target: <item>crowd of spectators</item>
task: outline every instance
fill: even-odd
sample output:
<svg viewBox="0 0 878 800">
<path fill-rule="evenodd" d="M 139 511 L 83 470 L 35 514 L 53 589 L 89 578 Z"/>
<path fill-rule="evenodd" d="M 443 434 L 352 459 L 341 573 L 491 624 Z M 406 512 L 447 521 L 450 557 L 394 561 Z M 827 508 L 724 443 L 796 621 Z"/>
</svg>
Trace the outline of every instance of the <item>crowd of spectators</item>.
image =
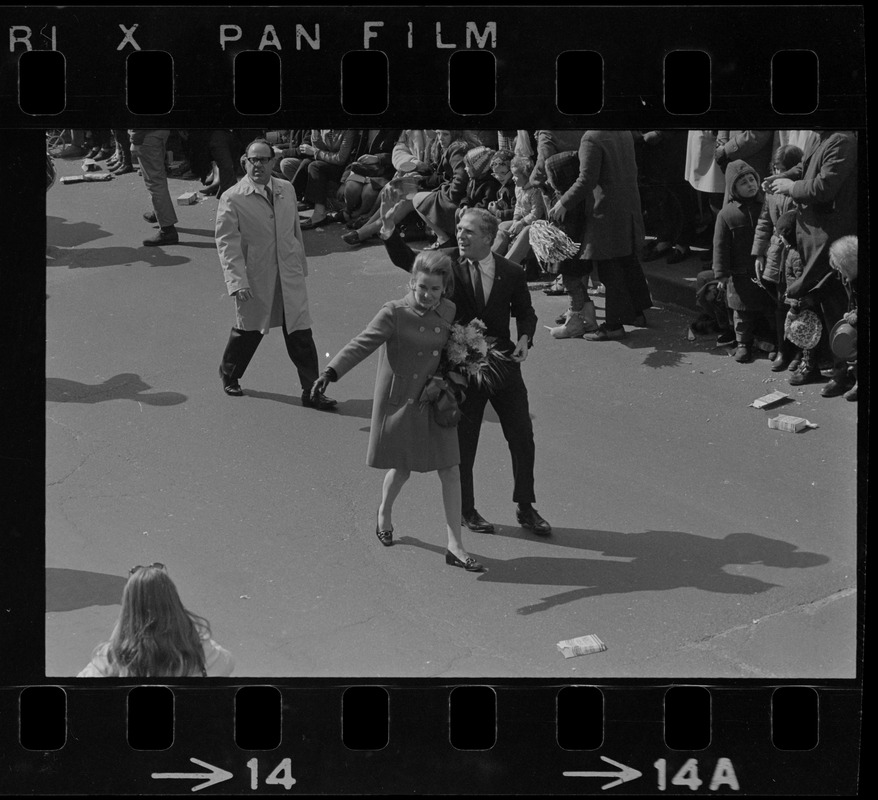
<svg viewBox="0 0 878 800">
<path fill-rule="evenodd" d="M 86 158 L 118 175 L 138 170 L 152 199 L 152 208 L 143 216 L 160 230 L 145 246 L 170 245 L 179 241 L 166 175 L 201 180 L 203 195 L 221 195 L 244 175 L 241 159 L 246 143 L 263 136 L 274 146 L 273 176 L 291 181 L 296 190 L 303 229 L 340 225 L 344 246 L 357 248 L 379 240 L 381 198 L 402 180 L 407 191 L 392 220 L 406 241 L 423 240 L 428 249 L 454 248 L 456 223 L 465 208 L 485 208 L 500 220 L 494 251 L 521 265 L 531 280 L 556 279 L 553 293 L 566 294 L 570 302 L 552 335 L 600 340 L 624 338 L 626 325 L 644 326 L 651 300 L 641 263 L 664 260 L 669 264 L 701 260 L 710 264 L 696 276 L 697 304 L 703 312 L 691 330 L 717 334 L 717 344 L 734 348 L 734 360 L 744 363 L 765 352 L 775 372 L 789 371 L 792 386 L 821 381 L 832 372 L 821 394 L 856 399 L 856 369 L 832 352 L 832 335 L 840 324 L 856 315 L 857 141 L 856 132 L 736 130 L 588 131 L 338 129 L 265 131 L 236 129 L 161 131 L 115 129 L 68 132 L 67 143 L 57 143 L 56 156 Z M 531 244 L 531 226 L 546 219 L 580 246 L 576 256 L 554 263 L 539 263 Z M 606 319 L 599 326 L 588 290 L 598 284 L 606 293 Z M 834 262 L 829 248 L 844 236 L 855 239 Z M 813 344 L 795 333 L 807 325 L 819 332 Z M 849 270 L 832 266 L 836 263 L 854 264 Z"/>
</svg>

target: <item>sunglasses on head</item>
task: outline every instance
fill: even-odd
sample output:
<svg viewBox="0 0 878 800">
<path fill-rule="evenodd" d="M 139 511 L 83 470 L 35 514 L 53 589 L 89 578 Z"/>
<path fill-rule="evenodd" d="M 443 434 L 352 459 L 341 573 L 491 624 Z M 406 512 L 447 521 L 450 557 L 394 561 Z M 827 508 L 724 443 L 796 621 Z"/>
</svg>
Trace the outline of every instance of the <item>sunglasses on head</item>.
<svg viewBox="0 0 878 800">
<path fill-rule="evenodd" d="M 156 568 L 161 570 L 166 571 L 166 567 L 163 563 L 156 562 L 147 566 L 139 565 L 132 567 L 129 571 L 129 575 L 133 575 L 142 569 L 149 568 Z"/>
</svg>

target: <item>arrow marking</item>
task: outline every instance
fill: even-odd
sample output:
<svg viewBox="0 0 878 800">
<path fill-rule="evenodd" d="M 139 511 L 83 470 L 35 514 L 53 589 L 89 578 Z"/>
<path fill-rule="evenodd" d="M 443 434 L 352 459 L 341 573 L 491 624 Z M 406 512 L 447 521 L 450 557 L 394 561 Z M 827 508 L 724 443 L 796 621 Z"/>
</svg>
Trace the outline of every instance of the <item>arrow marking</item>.
<svg viewBox="0 0 878 800">
<path fill-rule="evenodd" d="M 225 770 L 193 757 L 190 761 L 211 771 L 208 772 L 182 773 L 152 773 L 151 777 L 155 779 L 189 779 L 204 780 L 204 782 L 191 788 L 193 792 L 209 786 L 223 782 L 233 777 L 233 773 L 229 772 Z"/>
<path fill-rule="evenodd" d="M 602 786 L 602 789 L 612 788 L 622 783 L 636 779 L 642 776 L 642 772 L 615 761 L 602 755 L 600 758 L 607 763 L 619 768 L 619 772 L 597 771 L 567 771 L 563 772 L 563 776 L 568 777 L 608 777 L 616 779 Z"/>
</svg>

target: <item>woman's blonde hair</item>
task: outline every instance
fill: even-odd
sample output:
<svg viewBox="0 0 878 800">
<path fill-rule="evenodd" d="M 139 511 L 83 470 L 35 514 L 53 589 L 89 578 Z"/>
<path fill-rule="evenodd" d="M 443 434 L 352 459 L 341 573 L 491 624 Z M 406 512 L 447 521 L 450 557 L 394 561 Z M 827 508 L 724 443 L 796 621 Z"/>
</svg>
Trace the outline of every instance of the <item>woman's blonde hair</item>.
<svg viewBox="0 0 878 800">
<path fill-rule="evenodd" d="M 153 565 L 137 569 L 130 577 L 123 591 L 121 612 L 107 645 L 107 658 L 111 676 L 162 677 L 175 677 L 205 674 L 205 663 L 202 639 L 210 637 L 210 627 L 207 620 L 186 610 L 181 601 L 176 587 L 163 566 Z"/>
<path fill-rule="evenodd" d="M 443 284 L 443 297 L 449 297 L 454 291 L 453 259 L 446 253 L 433 250 L 425 250 L 418 253 L 413 264 L 411 274 L 411 283 L 414 284 L 415 277 L 418 273 L 441 277 Z"/>
</svg>

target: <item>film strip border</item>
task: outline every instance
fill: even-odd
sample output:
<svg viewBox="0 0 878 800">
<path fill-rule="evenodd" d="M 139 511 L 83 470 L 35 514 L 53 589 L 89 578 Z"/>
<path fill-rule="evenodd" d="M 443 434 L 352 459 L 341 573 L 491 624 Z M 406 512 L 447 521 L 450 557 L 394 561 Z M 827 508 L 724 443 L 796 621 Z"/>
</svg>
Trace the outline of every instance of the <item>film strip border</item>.
<svg viewBox="0 0 878 800">
<path fill-rule="evenodd" d="M 343 685 L 292 689 L 272 686 L 173 688 L 162 686 L 94 688 L 42 686 L 0 691 L 0 747 L 8 758 L 3 791 L 37 794 L 88 791 L 97 794 L 166 793 L 210 788 L 220 793 L 279 792 L 315 793 L 583 794 L 619 787 L 626 793 L 856 794 L 858 747 L 850 747 L 850 733 L 860 714 L 858 694 L 831 688 L 794 687 L 610 686 L 402 686 Z"/>
<path fill-rule="evenodd" d="M 278 115 L 329 124 L 343 120 L 346 126 L 434 124 L 440 117 L 485 127 L 724 127 L 746 115 L 748 127 L 855 128 L 865 124 L 864 20 L 862 6 L 617 8 L 613 7 L 320 7 L 293 8 L 111 8 L 97 15 L 74 8 L 11 8 L 0 12 L 3 57 L 0 61 L 0 112 L 8 126 L 43 127 L 60 121 L 75 126 L 126 122 L 140 127 L 167 126 L 169 117 L 178 127 L 262 125 Z"/>
</svg>

